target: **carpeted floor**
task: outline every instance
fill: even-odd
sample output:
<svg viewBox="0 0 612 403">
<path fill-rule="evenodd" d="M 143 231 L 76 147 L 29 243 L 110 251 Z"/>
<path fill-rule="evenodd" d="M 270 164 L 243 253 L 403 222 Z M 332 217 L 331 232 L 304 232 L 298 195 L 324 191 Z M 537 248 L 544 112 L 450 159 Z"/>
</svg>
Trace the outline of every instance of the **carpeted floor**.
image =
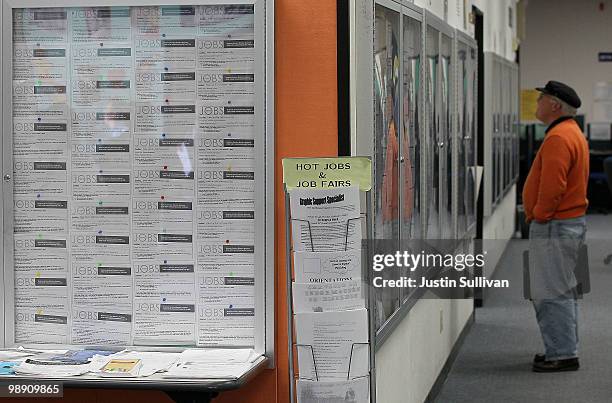
<svg viewBox="0 0 612 403">
<path fill-rule="evenodd" d="M 588 215 L 587 220 L 587 238 L 591 279 L 591 293 L 586 295 L 579 303 L 579 317 L 580 341 L 579 352 L 581 369 L 576 372 L 541 374 L 531 372 L 531 361 L 534 353 L 542 352 L 543 348 L 531 303 L 522 298 L 522 287 L 512 286 L 508 289 L 497 289 L 490 291 L 483 307 L 476 310 L 476 320 L 461 349 L 436 402 L 458 403 L 462 402 L 483 403 L 509 402 L 532 403 L 548 402 L 571 403 L 612 402 L 612 265 L 604 265 L 603 258 L 612 252 L 612 215 Z M 496 278 L 507 278 L 513 284 L 522 284 L 522 251 L 527 248 L 526 240 L 512 240 L 496 272 Z"/>
</svg>

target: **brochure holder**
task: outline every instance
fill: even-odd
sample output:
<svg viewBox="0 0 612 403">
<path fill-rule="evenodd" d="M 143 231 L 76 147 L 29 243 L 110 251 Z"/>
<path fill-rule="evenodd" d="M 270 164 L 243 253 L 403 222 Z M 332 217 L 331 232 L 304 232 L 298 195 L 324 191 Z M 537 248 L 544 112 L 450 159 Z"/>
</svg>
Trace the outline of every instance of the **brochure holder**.
<svg viewBox="0 0 612 403">
<path fill-rule="evenodd" d="M 290 402 L 296 403 L 296 391 L 295 382 L 299 379 L 315 381 L 320 381 L 313 346 L 304 344 L 298 344 L 294 342 L 293 325 L 294 314 L 293 309 L 293 292 L 292 287 L 293 277 L 292 263 L 294 250 L 291 243 L 292 225 L 293 221 L 307 222 L 309 231 L 311 252 L 316 252 L 312 234 L 312 228 L 308 220 L 292 219 L 291 214 L 290 196 L 286 185 L 284 185 L 285 194 L 286 268 L 288 334 L 288 347 Z M 368 335 L 369 343 L 352 343 L 350 351 L 349 364 L 347 369 L 346 380 L 353 380 L 369 376 L 370 403 L 376 403 L 375 360 L 375 350 L 372 345 L 376 335 L 375 326 L 374 306 L 375 300 L 372 287 L 367 286 L 371 281 L 371 270 L 362 270 L 363 276 L 362 280 L 365 285 L 366 306 L 368 311 Z M 305 378 L 295 374 L 294 361 L 294 347 L 309 347 L 311 354 L 316 379 Z M 353 355 L 356 345 L 369 345 L 369 374 L 351 378 L 351 367 L 353 363 Z M 366 239 L 372 239 L 372 222 L 370 214 L 361 212 L 360 217 L 347 219 L 345 230 L 345 241 L 344 250 L 346 251 L 348 247 L 349 230 L 351 221 L 366 219 Z M 366 259 L 362 261 L 362 266 L 371 260 L 369 247 L 366 242 L 365 247 Z M 372 201 L 371 190 L 365 192 L 366 206 L 370 206 Z"/>
<path fill-rule="evenodd" d="M 298 379 L 308 380 L 313 381 L 319 381 L 318 370 L 315 356 L 314 352 L 314 348 L 309 344 L 298 344 L 294 344 L 297 350 L 298 347 L 309 347 L 312 359 L 313 367 L 315 374 L 315 378 L 309 378 L 301 376 L 301 374 L 298 374 Z M 370 376 L 368 375 L 364 375 L 353 377 L 350 376 L 353 356 L 354 350 L 356 345 L 364 345 L 369 347 L 371 343 L 360 343 L 356 342 L 351 344 L 348 368 L 347 369 L 347 375 L 346 379 L 347 381 L 361 378 Z"/>
</svg>

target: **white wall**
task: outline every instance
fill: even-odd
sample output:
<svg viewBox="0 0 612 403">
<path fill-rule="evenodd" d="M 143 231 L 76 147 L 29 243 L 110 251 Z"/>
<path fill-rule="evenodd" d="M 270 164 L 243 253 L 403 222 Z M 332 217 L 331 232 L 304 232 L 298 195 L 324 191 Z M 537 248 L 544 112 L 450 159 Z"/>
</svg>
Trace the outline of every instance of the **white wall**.
<svg viewBox="0 0 612 403">
<path fill-rule="evenodd" d="M 376 354 L 376 373 L 377 401 L 383 403 L 421 403 L 426 398 L 445 363 L 457 339 L 473 312 L 473 299 L 456 300 L 420 299 Z"/>
<path fill-rule="evenodd" d="M 507 239 L 511 238 L 514 232 L 515 221 L 516 193 L 516 185 L 513 185 L 505 196 L 499 203 L 494 211 L 501 213 L 499 214 L 493 214 L 490 216 L 485 218 L 483 225 L 483 239 Z"/>
<path fill-rule="evenodd" d="M 447 20 L 448 24 L 464 32 L 467 32 L 466 20 L 464 20 L 464 11 L 467 15 L 471 11 L 471 7 L 467 1 L 461 0 L 448 0 L 448 18 Z M 466 10 L 468 6 L 470 6 L 470 10 Z"/>
<path fill-rule="evenodd" d="M 514 61 L 516 53 L 513 44 L 516 40 L 517 33 L 516 29 L 517 25 L 517 21 L 516 17 L 517 13 L 516 0 L 471 0 L 471 2 L 483 12 L 484 18 L 483 51 L 495 53 L 509 60 Z M 510 24 L 509 9 L 512 9 L 512 27 Z M 471 5 L 469 9 L 471 12 Z"/>
<path fill-rule="evenodd" d="M 583 105 L 578 113 L 585 113 L 587 122 L 593 116 L 593 88 L 596 81 L 612 81 L 612 63 L 598 63 L 598 52 L 612 52 L 612 3 L 605 1 L 603 11 L 598 10 L 600 1 L 553 0 L 532 0 L 527 3 L 526 12 L 526 37 L 521 44 L 520 54 L 521 68 L 521 88 L 526 89 L 541 86 L 551 79 L 564 82 L 573 87 L 581 97 Z"/>
<path fill-rule="evenodd" d="M 483 12 L 485 21 L 484 32 L 484 51 L 494 52 L 514 62 L 516 53 L 513 45 L 516 41 L 517 13 L 516 0 L 447 0 L 445 5 L 445 0 L 413 0 L 414 4 L 431 12 L 451 26 L 465 32 L 470 36 L 474 36 L 474 25 L 468 21 L 473 4 Z M 464 11 L 467 15 L 466 19 L 468 23 L 464 23 Z"/>
<path fill-rule="evenodd" d="M 448 8 L 445 9 L 445 4 L 444 0 L 414 0 L 414 4 L 424 9 L 429 11 L 434 14 L 439 18 L 446 21 L 447 17 L 445 11 Z"/>
<path fill-rule="evenodd" d="M 487 263 L 483 269 L 483 276 L 489 278 L 493 277 L 497 265 L 506 247 L 508 242 L 513 235 L 515 230 L 516 210 L 516 185 L 513 185 L 504 198 L 498 204 L 492 215 L 484 218 L 483 229 L 483 251 L 487 252 L 485 261 Z M 484 297 L 486 304 L 486 293 Z"/>
</svg>

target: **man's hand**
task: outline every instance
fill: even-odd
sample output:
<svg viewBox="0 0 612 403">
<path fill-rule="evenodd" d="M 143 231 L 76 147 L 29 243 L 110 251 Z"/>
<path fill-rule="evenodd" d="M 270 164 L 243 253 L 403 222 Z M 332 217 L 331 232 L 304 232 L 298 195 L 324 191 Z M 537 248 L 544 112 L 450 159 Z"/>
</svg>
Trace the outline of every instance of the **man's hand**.
<svg viewBox="0 0 612 403">
<path fill-rule="evenodd" d="M 551 220 L 547 220 L 537 219 L 533 217 L 526 217 L 525 220 L 527 224 L 531 224 L 529 223 L 534 222 L 540 224 L 545 224 L 549 222 Z"/>
</svg>

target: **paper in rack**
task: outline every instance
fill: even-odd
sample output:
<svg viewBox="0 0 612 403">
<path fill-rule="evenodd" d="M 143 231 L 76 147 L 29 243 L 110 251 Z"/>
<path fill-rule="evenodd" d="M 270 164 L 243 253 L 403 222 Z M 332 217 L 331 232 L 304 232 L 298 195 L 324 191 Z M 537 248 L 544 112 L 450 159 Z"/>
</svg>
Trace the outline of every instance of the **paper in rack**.
<svg viewBox="0 0 612 403">
<path fill-rule="evenodd" d="M 350 280 L 346 281 L 336 281 L 321 283 L 293 283 L 293 299 L 294 313 L 313 312 L 323 312 L 353 310 L 365 308 L 365 301 L 363 293 L 362 284 L 360 280 Z"/>
<path fill-rule="evenodd" d="M 302 283 L 319 283 L 344 280 L 359 280 L 362 276 L 361 257 L 362 251 L 358 249 L 350 249 L 352 250 L 333 252 L 312 252 L 308 251 L 298 252 L 294 252 L 294 260 L 295 282 Z"/>
<path fill-rule="evenodd" d="M 358 187 L 348 187 L 344 188 L 318 189 L 307 189 L 297 188 L 289 191 L 291 212 L 293 249 L 297 251 L 325 252 L 338 251 L 361 248 L 362 235 L 359 191 Z"/>
<path fill-rule="evenodd" d="M 366 376 L 369 372 L 368 320 L 366 309 L 313 313 L 299 313 L 295 315 L 295 323 L 298 358 L 299 375 L 300 379 L 323 380 L 336 380 Z"/>
<path fill-rule="evenodd" d="M 352 380 L 334 381 L 323 381 L 319 382 L 299 379 L 297 382 L 297 403 L 315 403 L 326 402 L 369 403 L 369 378 L 365 377 Z"/>
</svg>

